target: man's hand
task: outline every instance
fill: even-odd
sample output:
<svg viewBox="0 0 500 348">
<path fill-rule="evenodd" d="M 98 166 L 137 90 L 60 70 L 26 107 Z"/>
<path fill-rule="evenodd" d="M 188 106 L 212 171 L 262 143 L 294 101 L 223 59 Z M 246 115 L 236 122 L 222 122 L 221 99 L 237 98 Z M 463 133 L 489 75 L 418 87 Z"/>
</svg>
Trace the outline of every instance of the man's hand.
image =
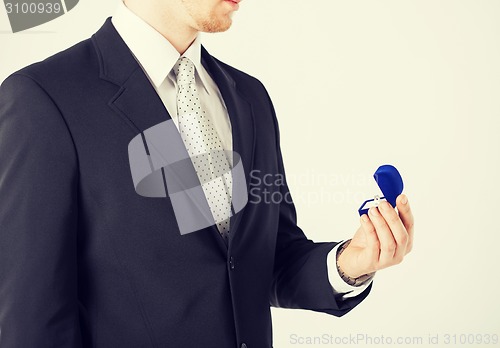
<svg viewBox="0 0 500 348">
<path fill-rule="evenodd" d="M 411 251 L 413 243 L 414 225 L 414 220 L 406 195 L 399 195 L 396 202 L 397 211 L 386 201 L 381 202 L 378 208 L 374 207 L 370 208 L 369 213 L 361 216 L 361 225 L 355 234 L 350 244 L 338 257 L 338 266 L 349 277 L 354 278 L 398 264 L 404 259 L 405 255 Z"/>
</svg>

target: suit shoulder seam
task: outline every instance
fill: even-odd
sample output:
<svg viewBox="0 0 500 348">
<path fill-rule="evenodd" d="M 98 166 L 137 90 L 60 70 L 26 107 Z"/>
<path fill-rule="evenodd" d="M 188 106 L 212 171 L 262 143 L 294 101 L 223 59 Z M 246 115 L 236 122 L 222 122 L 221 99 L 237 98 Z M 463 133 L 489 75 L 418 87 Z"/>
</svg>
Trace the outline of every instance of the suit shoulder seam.
<svg viewBox="0 0 500 348">
<path fill-rule="evenodd" d="M 11 77 L 17 76 L 21 76 L 26 78 L 32 81 L 47 97 L 57 110 L 60 117 L 69 136 L 70 137 L 77 164 L 79 163 L 78 158 L 78 154 L 74 138 L 67 121 L 62 112 L 59 106 L 54 99 L 38 80 L 34 74 L 29 74 L 19 71 L 12 74 Z"/>
</svg>

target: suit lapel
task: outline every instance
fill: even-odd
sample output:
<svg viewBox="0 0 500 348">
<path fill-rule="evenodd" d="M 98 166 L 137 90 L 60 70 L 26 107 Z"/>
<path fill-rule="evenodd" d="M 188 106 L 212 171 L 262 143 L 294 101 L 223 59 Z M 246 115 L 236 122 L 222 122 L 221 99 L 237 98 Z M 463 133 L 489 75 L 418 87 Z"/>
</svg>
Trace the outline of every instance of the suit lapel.
<svg viewBox="0 0 500 348">
<path fill-rule="evenodd" d="M 109 81 L 120 87 L 118 91 L 110 101 L 109 106 L 121 116 L 133 129 L 135 133 L 142 132 L 147 129 L 171 118 L 154 88 L 126 45 L 108 18 L 103 26 L 92 38 L 100 59 L 100 77 L 105 80 Z"/>
<path fill-rule="evenodd" d="M 233 151 L 240 155 L 245 174 L 246 184 L 246 193 L 248 196 L 250 181 L 250 173 L 253 167 L 253 163 L 255 140 L 255 131 L 254 118 L 251 104 L 238 87 L 235 81 L 224 67 L 223 64 L 214 58 L 202 46 L 202 63 L 215 81 L 221 93 L 227 108 L 230 119 L 232 129 Z M 229 242 L 231 243 L 238 231 L 239 224 L 245 211 L 245 207 L 242 210 L 231 217 L 230 226 Z"/>
</svg>

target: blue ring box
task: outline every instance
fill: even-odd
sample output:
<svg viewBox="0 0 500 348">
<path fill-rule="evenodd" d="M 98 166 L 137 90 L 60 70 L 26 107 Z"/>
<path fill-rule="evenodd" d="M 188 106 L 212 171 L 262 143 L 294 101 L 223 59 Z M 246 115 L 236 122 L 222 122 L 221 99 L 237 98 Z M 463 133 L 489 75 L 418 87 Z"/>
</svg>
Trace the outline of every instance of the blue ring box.
<svg viewBox="0 0 500 348">
<path fill-rule="evenodd" d="M 396 205 L 396 200 L 398 196 L 402 193 L 403 189 L 403 181 L 401 176 L 397 169 L 391 165 L 387 164 L 379 167 L 374 174 L 374 178 L 382 192 L 384 196 L 379 198 L 370 199 L 365 201 L 358 210 L 360 216 L 368 213 L 369 208 L 373 206 L 378 206 L 379 200 L 387 200 L 394 208 Z"/>
</svg>

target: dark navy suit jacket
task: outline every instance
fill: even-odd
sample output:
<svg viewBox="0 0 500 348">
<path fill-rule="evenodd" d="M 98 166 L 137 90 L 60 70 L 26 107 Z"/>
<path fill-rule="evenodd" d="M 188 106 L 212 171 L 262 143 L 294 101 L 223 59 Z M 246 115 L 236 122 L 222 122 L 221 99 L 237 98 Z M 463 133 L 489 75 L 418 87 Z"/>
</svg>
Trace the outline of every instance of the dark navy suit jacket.
<svg viewBox="0 0 500 348">
<path fill-rule="evenodd" d="M 72 347 L 121 348 L 205 347 L 214 348 L 236 347 L 265 348 L 273 347 L 270 306 L 307 309 L 339 316 L 345 314 L 366 297 L 372 286 L 356 297 L 342 301 L 333 292 L 328 279 L 326 257 L 336 243 L 315 243 L 307 238 L 297 225 L 294 205 L 287 199 L 269 204 L 249 204 L 232 218 L 229 246 L 225 244 L 214 226 L 184 235 L 180 234 L 169 198 L 147 198 L 135 193 L 126 149 L 132 138 L 144 130 L 170 118 L 152 85 L 108 19 L 100 30 L 89 39 L 49 58 L 14 73 L 2 83 L 0 95 L 0 348 Z M 275 176 L 284 175 L 277 122 L 271 101 L 263 85 L 256 79 L 217 60 L 203 49 L 202 62 L 217 84 L 227 106 L 232 126 L 234 150 L 241 155 L 247 181 L 251 184 L 250 172 L 254 170 Z M 285 183 L 265 188 L 283 195 L 289 191 Z"/>
</svg>

